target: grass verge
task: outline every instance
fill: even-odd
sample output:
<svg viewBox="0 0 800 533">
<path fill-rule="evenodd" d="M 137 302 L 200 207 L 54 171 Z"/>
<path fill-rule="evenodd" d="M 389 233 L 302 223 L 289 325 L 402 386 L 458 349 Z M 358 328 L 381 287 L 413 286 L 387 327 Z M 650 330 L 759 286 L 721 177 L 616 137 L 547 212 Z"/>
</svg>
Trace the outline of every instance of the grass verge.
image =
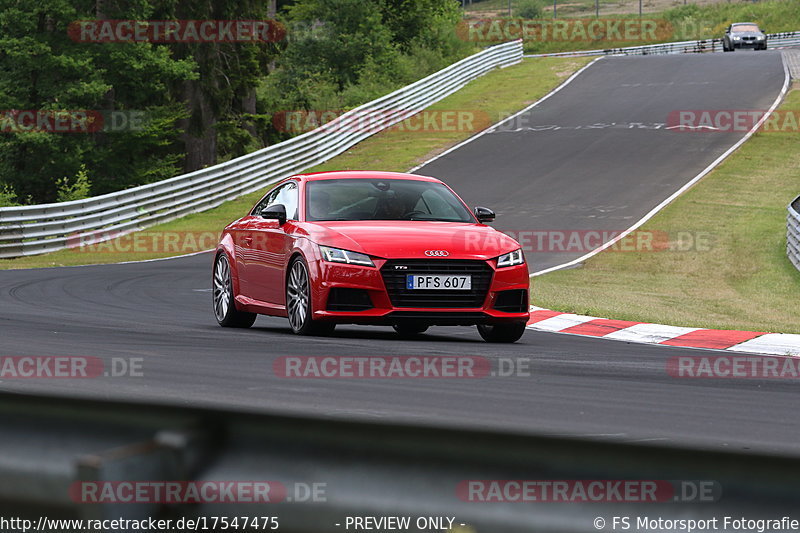
<svg viewBox="0 0 800 533">
<path fill-rule="evenodd" d="M 553 27 L 546 26 L 543 34 L 536 34 L 524 41 L 525 53 L 549 53 L 646 45 L 675 41 L 721 38 L 731 22 L 756 22 L 769 33 L 776 33 L 800 30 L 800 0 L 766 0 L 759 2 L 721 2 L 681 5 L 665 0 L 655 0 L 647 4 L 654 6 L 641 18 L 645 21 L 657 23 L 658 31 L 642 31 L 642 37 L 637 32 L 630 34 L 634 40 L 628 39 L 625 31 L 621 35 L 610 30 L 607 36 L 601 29 L 591 31 L 603 35 L 598 39 L 590 39 L 591 33 L 586 33 L 589 23 L 594 20 L 594 1 L 566 2 L 559 10 L 559 21 L 572 21 L 560 38 L 553 38 Z M 638 2 L 627 2 L 632 9 L 624 9 L 624 1 L 602 2 L 601 20 L 638 20 Z M 488 0 L 473 4 L 466 14 L 466 18 L 504 18 L 507 14 L 507 2 Z M 552 3 L 542 2 L 542 17 L 536 19 L 546 24 L 552 21 Z M 479 35 L 495 35 L 487 28 L 505 28 L 498 19 L 495 26 L 487 24 Z M 510 26 L 507 34 L 502 37 L 508 39 L 519 36 L 519 29 Z M 605 7 L 617 7 L 609 12 Z M 522 1 L 513 3 L 522 6 Z"/>
<path fill-rule="evenodd" d="M 425 113 L 435 119 L 432 125 L 420 127 L 420 121 L 414 118 L 391 129 L 373 136 L 326 163 L 308 171 L 345 169 L 406 171 L 506 116 L 531 104 L 551 90 L 589 60 L 582 58 L 548 58 L 528 60 L 511 67 L 496 70 L 470 83 L 459 91 L 427 109 Z M 191 215 L 110 241 L 80 248 L 73 248 L 47 254 L 0 261 L 0 269 L 11 269 L 98 264 L 164 258 L 212 248 L 223 227 L 246 213 L 266 191 L 261 191 L 234 200 L 207 212 Z M 454 112 L 462 114 L 467 119 L 454 127 L 445 122 Z"/>
<path fill-rule="evenodd" d="M 693 243 L 692 250 L 654 253 L 603 252 L 590 259 L 580 268 L 550 273 L 534 279 L 533 302 L 538 306 L 593 316 L 694 327 L 800 333 L 800 274 L 786 258 L 786 206 L 800 191 L 800 133 L 795 123 L 785 131 L 757 133 L 710 174 L 644 225 L 642 231 L 666 232 L 672 239 L 682 235 L 686 244 Z M 800 90 L 792 90 L 780 108 L 796 118 L 800 109 Z"/>
</svg>

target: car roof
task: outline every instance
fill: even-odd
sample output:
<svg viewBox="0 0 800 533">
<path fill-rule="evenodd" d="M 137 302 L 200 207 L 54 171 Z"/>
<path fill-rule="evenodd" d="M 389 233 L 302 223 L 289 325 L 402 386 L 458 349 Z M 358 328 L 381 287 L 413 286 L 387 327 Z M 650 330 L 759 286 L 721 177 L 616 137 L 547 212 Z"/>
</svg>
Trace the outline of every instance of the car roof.
<svg viewBox="0 0 800 533">
<path fill-rule="evenodd" d="M 334 179 L 402 179 L 433 182 L 441 183 L 441 181 L 433 177 L 404 173 L 380 171 L 368 171 L 345 170 L 341 171 L 334 171 L 311 173 L 295 175 L 292 178 L 305 181 L 329 180 Z"/>
<path fill-rule="evenodd" d="M 757 23 L 751 22 L 740 22 L 736 23 L 732 23 L 731 26 L 748 25 L 752 25 L 758 27 Z"/>
</svg>

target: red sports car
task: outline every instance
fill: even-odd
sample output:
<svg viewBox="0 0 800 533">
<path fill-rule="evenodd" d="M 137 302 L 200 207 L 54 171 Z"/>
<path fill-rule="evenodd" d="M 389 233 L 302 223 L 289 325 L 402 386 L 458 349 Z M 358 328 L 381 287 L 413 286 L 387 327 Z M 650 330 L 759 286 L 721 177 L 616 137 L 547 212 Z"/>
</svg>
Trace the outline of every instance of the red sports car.
<svg viewBox="0 0 800 533">
<path fill-rule="evenodd" d="M 222 327 L 250 327 L 258 314 L 287 317 L 293 331 L 301 335 L 330 333 L 337 323 L 392 325 L 400 336 L 416 336 L 434 325 L 477 325 L 480 335 L 488 342 L 514 342 L 522 336 L 529 316 L 528 269 L 520 245 L 510 237 L 483 224 L 494 219 L 493 211 L 478 206 L 473 211 L 446 185 L 435 178 L 389 172 L 341 171 L 292 176 L 278 184 L 258 202 L 249 214 L 226 227 L 216 251 L 213 272 L 213 300 L 215 316 Z"/>
</svg>

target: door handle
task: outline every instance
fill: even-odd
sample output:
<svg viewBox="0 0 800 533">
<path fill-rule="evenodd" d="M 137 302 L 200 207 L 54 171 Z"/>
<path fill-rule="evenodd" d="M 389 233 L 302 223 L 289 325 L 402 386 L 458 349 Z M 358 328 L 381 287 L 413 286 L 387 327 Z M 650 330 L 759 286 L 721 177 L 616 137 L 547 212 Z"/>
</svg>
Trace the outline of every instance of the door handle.
<svg viewBox="0 0 800 533">
<path fill-rule="evenodd" d="M 250 247 L 252 244 L 253 239 L 251 236 L 248 236 L 244 237 L 244 244 L 246 247 Z"/>
</svg>

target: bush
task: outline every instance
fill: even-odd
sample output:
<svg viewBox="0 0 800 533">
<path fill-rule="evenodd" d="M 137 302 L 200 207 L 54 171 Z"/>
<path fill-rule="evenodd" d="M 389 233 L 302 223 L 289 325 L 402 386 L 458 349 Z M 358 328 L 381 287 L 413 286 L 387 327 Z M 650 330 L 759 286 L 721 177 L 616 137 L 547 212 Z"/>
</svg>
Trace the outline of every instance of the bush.
<svg viewBox="0 0 800 533">
<path fill-rule="evenodd" d="M 518 5 L 516 12 L 516 16 L 526 19 L 539 19 L 543 17 L 543 8 L 541 2 L 536 0 L 522 0 Z"/>
<path fill-rule="evenodd" d="M 67 177 L 57 180 L 57 202 L 64 202 L 84 199 L 90 197 L 91 193 L 91 185 L 85 165 L 81 165 L 74 182 L 72 184 Z"/>
<path fill-rule="evenodd" d="M 273 118 L 257 128 L 257 134 L 265 146 L 288 138 L 297 133 L 281 129 L 281 119 L 287 112 L 310 111 L 313 117 L 317 111 L 342 111 L 356 107 L 428 75 L 474 52 L 472 44 L 459 39 L 455 28 L 460 18 L 459 3 L 453 0 L 299 0 L 285 11 L 286 25 L 293 29 L 286 50 L 278 59 L 278 68 L 263 79 L 257 90 L 257 113 Z"/>
<path fill-rule="evenodd" d="M 0 184 L 0 207 L 7 207 L 19 205 L 17 201 L 17 196 L 12 187 L 6 184 Z"/>
</svg>

